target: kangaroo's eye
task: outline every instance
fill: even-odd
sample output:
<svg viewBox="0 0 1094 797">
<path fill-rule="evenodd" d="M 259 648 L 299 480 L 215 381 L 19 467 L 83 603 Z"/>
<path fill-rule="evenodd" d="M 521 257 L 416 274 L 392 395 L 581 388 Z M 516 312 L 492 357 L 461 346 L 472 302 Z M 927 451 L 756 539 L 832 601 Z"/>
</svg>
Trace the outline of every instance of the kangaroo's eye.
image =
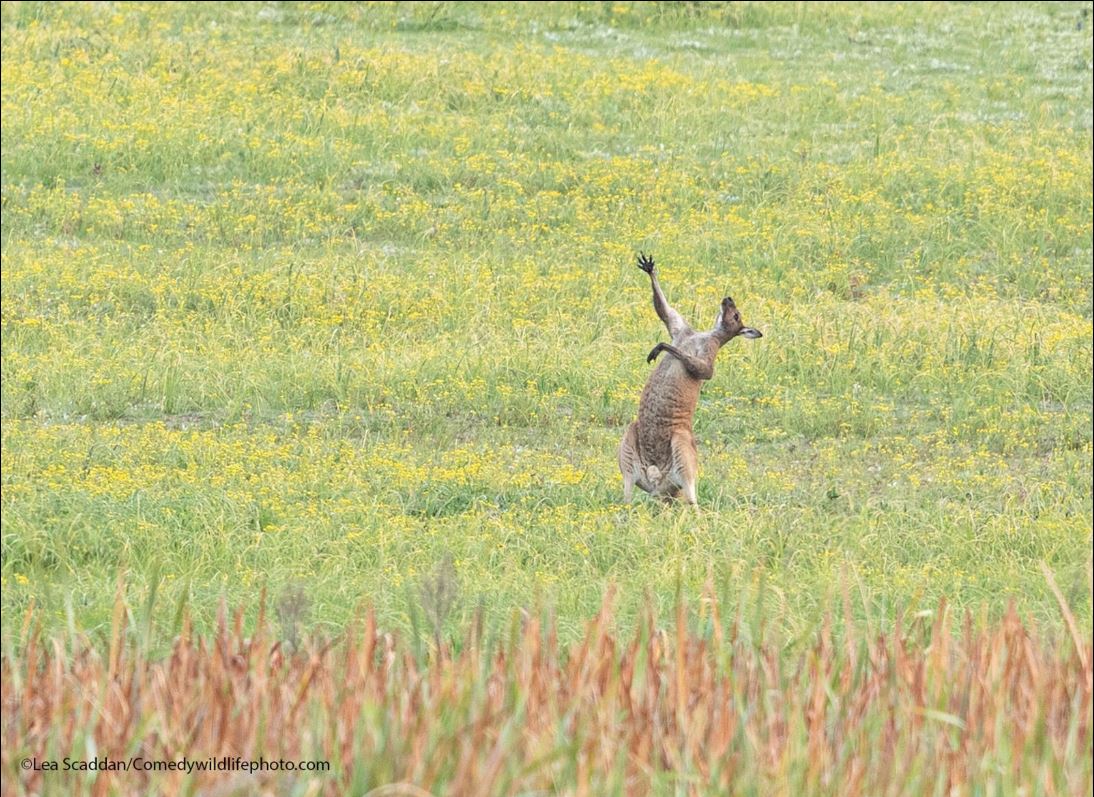
<svg viewBox="0 0 1094 797">
<path fill-rule="evenodd" d="M 734 315 L 734 321 L 740 321 L 740 318 L 739 313 L 735 312 Z"/>
</svg>

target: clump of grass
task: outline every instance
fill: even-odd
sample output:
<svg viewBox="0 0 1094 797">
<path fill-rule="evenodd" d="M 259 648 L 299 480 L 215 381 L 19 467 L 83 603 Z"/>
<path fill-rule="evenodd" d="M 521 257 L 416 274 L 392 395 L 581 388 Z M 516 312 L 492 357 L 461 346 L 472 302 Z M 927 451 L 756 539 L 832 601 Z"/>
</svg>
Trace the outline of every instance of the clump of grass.
<svg viewBox="0 0 1094 797">
<path fill-rule="evenodd" d="M 961 621 L 945 602 L 877 636 L 824 621 L 808 645 L 787 650 L 746 606 L 721 603 L 708 585 L 696 617 L 680 598 L 672 621 L 662 625 L 651 608 L 629 636 L 615 632 L 611 591 L 577 643 L 561 646 L 553 619 L 534 613 L 519 615 L 506 631 L 473 625 L 463 638 L 416 653 L 412 640 L 380 630 L 370 610 L 337 641 L 306 638 L 296 647 L 283 646 L 261 612 L 253 635 L 245 635 L 242 609 L 230 617 L 223 609 L 211 636 L 194 635 L 187 619 L 167 656 L 150 661 L 145 637 L 131 632 L 120 596 L 108 647 L 78 636 L 46 640 L 28 613 L 18 654 L 6 649 L 2 661 L 5 792 L 99 794 L 254 792 L 348 794 L 396 783 L 437 794 L 478 795 L 525 793 L 602 794 L 869 794 L 1089 794 L 1093 642 L 1072 623 L 1068 637 L 1040 638 L 1013 608 L 995 622 Z M 20 759 L 205 760 L 221 756 L 330 762 L 326 772 L 92 772 L 22 772 Z"/>
</svg>

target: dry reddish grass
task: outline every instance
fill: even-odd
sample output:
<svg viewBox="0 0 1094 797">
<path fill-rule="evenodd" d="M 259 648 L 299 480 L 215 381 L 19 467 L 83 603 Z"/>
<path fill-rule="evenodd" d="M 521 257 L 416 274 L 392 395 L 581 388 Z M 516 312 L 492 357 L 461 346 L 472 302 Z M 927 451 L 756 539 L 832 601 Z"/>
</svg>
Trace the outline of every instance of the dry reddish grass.
<svg viewBox="0 0 1094 797">
<path fill-rule="evenodd" d="M 955 621 L 944 603 L 931 616 L 868 639 L 846 630 L 837 641 L 827 622 L 808 649 L 781 649 L 752 624 L 720 616 L 718 603 L 708 593 L 696 620 L 681 603 L 668 630 L 648 616 L 630 637 L 614 633 L 610 594 L 578 645 L 561 650 L 552 622 L 527 616 L 496 641 L 474 626 L 456 648 L 445 646 L 416 656 L 407 640 L 378 629 L 371 613 L 337 641 L 310 640 L 293 652 L 276 639 L 263 615 L 252 638 L 245 637 L 242 611 L 222 620 L 210 639 L 195 636 L 186 622 L 169 655 L 154 661 L 144 654 L 120 601 L 108 650 L 72 640 L 44 640 L 28 629 L 20 655 L 2 657 L 4 793 L 161 794 L 361 794 L 388 783 L 413 784 L 434 794 L 485 795 L 524 793 L 607 794 L 837 793 L 843 795 L 1030 793 L 1088 795 L 1091 787 L 1092 639 L 1077 630 L 1046 641 L 1012 611 L 993 624 Z M 76 757 L 170 759 L 227 756 L 330 760 L 330 773 L 183 773 L 21 773 L 18 760 L 27 755 L 42 759 Z M 384 793 L 421 793 L 407 786 Z"/>
</svg>

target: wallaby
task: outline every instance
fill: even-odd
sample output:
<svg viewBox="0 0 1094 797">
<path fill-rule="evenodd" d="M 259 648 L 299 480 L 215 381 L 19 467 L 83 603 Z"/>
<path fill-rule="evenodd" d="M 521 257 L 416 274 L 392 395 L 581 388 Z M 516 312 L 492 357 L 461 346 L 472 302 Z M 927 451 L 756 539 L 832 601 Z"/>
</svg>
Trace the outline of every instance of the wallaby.
<svg viewBox="0 0 1094 797">
<path fill-rule="evenodd" d="M 647 362 L 653 362 L 663 351 L 671 355 L 662 359 L 648 379 L 639 402 L 638 419 L 627 427 L 619 448 L 619 465 L 624 479 L 624 500 L 629 503 L 632 499 L 634 485 L 664 500 L 672 500 L 681 494 L 689 504 L 696 505 L 697 453 L 692 424 L 702 382 L 712 378 L 714 361 L 721 347 L 734 337 L 759 338 L 763 335 L 757 330 L 742 324 L 740 315 L 731 297 L 723 298 L 713 329 L 707 332 L 695 332 L 677 311 L 669 305 L 659 284 L 652 257 L 639 253 L 637 266 L 649 275 L 652 287 L 654 309 L 667 328 L 672 340 L 671 344 L 659 343 L 648 353 Z"/>
</svg>

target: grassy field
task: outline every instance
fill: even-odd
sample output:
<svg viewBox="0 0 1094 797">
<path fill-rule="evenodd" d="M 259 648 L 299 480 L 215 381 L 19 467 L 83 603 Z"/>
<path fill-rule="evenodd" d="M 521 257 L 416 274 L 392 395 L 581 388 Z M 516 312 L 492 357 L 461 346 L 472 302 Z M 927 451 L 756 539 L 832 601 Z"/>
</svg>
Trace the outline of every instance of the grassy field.
<svg viewBox="0 0 1094 797">
<path fill-rule="evenodd" d="M 210 628 L 218 597 L 249 606 L 263 585 L 303 627 L 337 630 L 366 602 L 384 627 L 409 628 L 425 575 L 440 567 L 454 596 L 432 619 L 457 629 L 479 605 L 494 619 L 539 602 L 554 607 L 563 640 L 577 639 L 610 582 L 620 583 L 619 617 L 632 619 L 647 595 L 663 608 L 712 577 L 731 598 L 757 597 L 788 638 L 808 637 L 840 584 L 851 584 L 855 616 L 880 628 L 945 596 L 954 607 L 999 615 L 1010 599 L 1031 619 L 1057 624 L 1060 612 L 1038 565 L 1046 561 L 1080 621 L 1091 620 L 1091 4 L 622 4 L 473 4 L 3 4 L 3 612 L 17 617 L 33 603 L 46 629 L 106 633 L 120 570 L 131 606 L 149 606 L 152 629 L 170 635 L 186 606 L 199 630 Z M 632 253 L 653 251 L 670 301 L 704 327 L 728 293 L 765 338 L 729 344 L 696 414 L 702 515 L 642 500 L 624 507 L 614 451 L 649 371 L 644 354 L 664 336 Z M 8 646 L 20 629 L 3 623 Z"/>
<path fill-rule="evenodd" d="M 1090 3 L 741 3 L 2 4 L 2 548 L 4 789 L 51 793 L 192 793 L 209 779 L 26 778 L 19 755 L 275 753 L 335 760 L 332 778 L 260 780 L 279 794 L 345 793 L 403 779 L 448 793 L 709 794 L 1090 793 L 1092 441 L 1092 52 Z M 696 413 L 702 513 L 643 499 L 625 507 L 614 452 L 650 370 L 644 355 L 665 336 L 633 254 L 652 251 L 671 302 L 705 328 L 728 293 L 764 339 L 729 343 Z M 220 735 L 187 735 L 194 705 L 221 714 Z M 220 602 L 243 608 L 237 627 L 216 624 Z M 208 792 L 257 794 L 249 779 Z M 697 754 L 721 745 L 734 751 L 728 762 Z M 363 630 L 351 621 L 365 605 L 375 614 Z"/>
<path fill-rule="evenodd" d="M 1079 616 L 1091 619 L 1091 49 L 1088 4 L 715 4 L 707 8 L 622 2 L 491 7 L 472 3 L 143 5 L 3 3 L 3 612 L 22 612 L 33 599 L 48 624 L 105 629 L 120 568 L 136 604 L 158 594 L 157 625 L 170 626 L 183 602 L 206 629 L 219 595 L 248 603 L 257 590 L 306 591 L 309 622 L 337 629 L 363 600 L 374 604 L 383 624 L 404 625 L 420 578 L 451 555 L 459 597 L 450 619 L 550 600 L 571 638 L 612 582 L 628 585 L 619 610 L 632 617 L 645 592 L 667 603 L 679 582 L 693 592 L 711 572 L 733 592 L 758 586 L 789 630 L 807 631 L 841 578 L 852 579 L 859 614 L 888 625 L 896 609 L 947 597 L 957 607 L 999 610 L 1012 598 L 1037 619 L 1059 618 L 1037 562 L 1047 561 Z M 708 326 L 726 292 L 766 337 L 726 347 L 698 410 L 701 517 L 647 502 L 623 507 L 614 450 L 650 370 L 643 357 L 664 336 L 632 253 L 654 252 L 668 296 L 696 325 Z"/>
</svg>

